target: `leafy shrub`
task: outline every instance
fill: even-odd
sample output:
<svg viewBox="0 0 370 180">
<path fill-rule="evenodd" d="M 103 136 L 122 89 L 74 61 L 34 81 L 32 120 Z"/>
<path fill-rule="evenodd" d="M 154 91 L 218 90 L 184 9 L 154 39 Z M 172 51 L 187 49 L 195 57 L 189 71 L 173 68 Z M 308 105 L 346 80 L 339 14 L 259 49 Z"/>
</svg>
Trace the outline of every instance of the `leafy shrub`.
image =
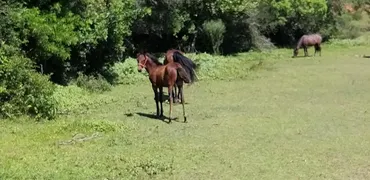
<svg viewBox="0 0 370 180">
<path fill-rule="evenodd" d="M 196 55 L 194 54 L 187 54 L 187 56 L 195 61 L 199 68 L 197 72 L 199 79 L 230 79 L 241 78 L 246 77 L 249 73 L 250 69 L 253 65 L 258 64 L 263 60 L 260 53 L 253 53 L 258 55 L 254 55 L 250 53 L 246 56 L 215 56 L 205 53 Z"/>
<path fill-rule="evenodd" d="M 91 92 L 101 93 L 102 92 L 111 90 L 112 86 L 105 78 L 100 75 L 97 75 L 97 77 L 92 76 L 88 76 L 81 73 L 78 73 L 78 76 L 74 83 L 79 87 L 83 88 Z"/>
<path fill-rule="evenodd" d="M 210 39 L 212 46 L 212 48 L 214 53 L 219 54 L 219 48 L 223 41 L 224 35 L 225 31 L 226 33 L 226 28 L 224 22 L 223 24 L 222 20 L 219 19 L 217 20 L 206 21 L 203 25 L 203 29 L 207 35 Z"/>
<path fill-rule="evenodd" d="M 364 33 L 370 30 L 370 19 L 368 14 L 363 12 L 357 12 L 353 15 L 349 14 L 344 14 L 338 17 L 337 16 L 337 21 L 336 28 L 337 30 L 335 34 L 334 34 L 336 39 L 353 39 L 359 37 Z"/>
<path fill-rule="evenodd" d="M 56 86 L 49 81 L 47 76 L 39 74 L 33 70 L 33 66 L 30 60 L 19 55 L 14 55 L 10 56 L 6 54 L 4 49 L 0 49 L 0 115 L 9 118 L 21 115 L 30 115 L 39 118 L 46 118 L 51 119 L 55 117 L 55 110 L 56 102 L 52 95 Z"/>
<path fill-rule="evenodd" d="M 327 45 L 332 46 L 342 46 L 346 47 L 357 46 L 366 45 L 370 45 L 370 33 L 364 33 L 359 37 L 352 39 L 341 39 L 337 38 L 333 39 L 330 40 Z"/>
<path fill-rule="evenodd" d="M 136 60 L 132 58 L 128 58 L 123 62 L 119 62 L 115 64 L 112 68 L 112 70 L 118 77 L 116 81 L 116 83 L 121 84 L 133 84 L 137 82 L 140 82 L 144 80 L 148 80 L 147 76 L 143 75 L 148 73 L 145 70 L 143 73 L 139 73 L 137 69 L 137 64 Z"/>
<path fill-rule="evenodd" d="M 266 50 L 274 49 L 276 48 L 273 43 L 269 39 L 262 35 L 259 30 L 258 27 L 252 24 L 250 26 L 249 24 L 249 29 L 251 36 L 252 43 L 254 47 L 254 49 L 261 51 Z"/>
</svg>

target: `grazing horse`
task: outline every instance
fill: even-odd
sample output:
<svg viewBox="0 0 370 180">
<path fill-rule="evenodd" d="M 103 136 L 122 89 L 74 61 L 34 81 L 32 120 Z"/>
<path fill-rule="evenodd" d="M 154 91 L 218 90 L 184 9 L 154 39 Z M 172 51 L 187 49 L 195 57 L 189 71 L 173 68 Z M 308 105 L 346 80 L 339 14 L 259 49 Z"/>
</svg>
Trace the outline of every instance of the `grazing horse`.
<svg viewBox="0 0 370 180">
<path fill-rule="evenodd" d="M 186 71 L 192 79 L 191 78 L 191 82 L 193 82 L 197 80 L 197 78 L 195 74 L 196 64 L 190 59 L 186 57 L 182 51 L 174 49 L 171 49 L 166 52 L 164 60 L 164 64 L 173 63 L 171 62 L 176 62 L 182 65 L 182 66 Z M 174 97 L 174 101 L 177 102 L 180 98 L 180 90 L 177 94 L 177 86 L 175 84 L 173 95 Z"/>
<path fill-rule="evenodd" d="M 181 100 L 183 109 L 183 113 L 184 121 L 185 123 L 187 121 L 185 111 L 183 91 L 183 83 L 191 83 L 191 79 L 194 78 L 192 74 L 188 75 L 185 69 L 180 64 L 175 62 L 164 65 L 158 61 L 158 59 L 148 53 L 138 53 L 137 56 L 138 70 L 140 73 L 144 67 L 149 74 L 149 79 L 152 85 L 152 88 L 154 92 L 156 105 L 156 109 L 157 117 L 163 117 L 163 107 L 162 103 L 163 87 L 168 87 L 168 93 L 170 98 L 169 121 L 171 123 L 172 115 L 172 105 L 173 103 L 172 92 L 174 85 L 177 85 L 179 89 L 179 93 L 181 93 Z M 159 110 L 159 106 L 158 102 L 160 102 L 160 106 L 161 110 Z"/>
<path fill-rule="evenodd" d="M 298 54 L 298 50 L 302 47 L 303 47 L 305 55 L 306 56 L 308 56 L 308 53 L 307 48 L 311 46 L 313 46 L 315 47 L 315 51 L 314 56 L 316 55 L 316 52 L 320 52 L 319 53 L 321 57 L 321 46 L 320 46 L 322 39 L 321 35 L 317 34 L 312 34 L 308 35 L 303 35 L 299 40 L 295 49 L 294 48 L 293 57 L 296 57 Z"/>
</svg>

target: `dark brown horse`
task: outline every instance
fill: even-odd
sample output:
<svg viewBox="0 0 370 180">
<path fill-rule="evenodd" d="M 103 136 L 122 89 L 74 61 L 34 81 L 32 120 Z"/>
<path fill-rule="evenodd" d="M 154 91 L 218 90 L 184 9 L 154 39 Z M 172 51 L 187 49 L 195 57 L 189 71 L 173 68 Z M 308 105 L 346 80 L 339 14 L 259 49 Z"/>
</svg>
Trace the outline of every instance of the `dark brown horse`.
<svg viewBox="0 0 370 180">
<path fill-rule="evenodd" d="M 195 74 L 196 64 L 190 59 L 186 57 L 182 51 L 174 49 L 170 49 L 165 53 L 164 64 L 166 64 L 176 62 L 182 65 L 182 66 L 186 71 L 191 78 L 191 82 L 193 82 L 197 80 L 197 78 Z M 180 90 L 177 94 L 177 86 L 175 85 L 173 94 L 175 103 L 176 101 L 177 103 L 180 98 Z"/>
<path fill-rule="evenodd" d="M 322 38 L 320 34 L 310 34 L 308 35 L 303 35 L 298 42 L 296 48 L 295 48 L 293 53 L 293 57 L 296 57 L 298 54 L 298 50 L 302 47 L 304 50 L 305 56 L 308 56 L 308 50 L 307 52 L 308 47 L 313 46 L 315 47 L 315 51 L 314 56 L 316 55 L 316 52 L 320 52 L 319 53 L 321 57 L 321 44 Z"/>
<path fill-rule="evenodd" d="M 163 117 L 163 107 L 162 103 L 163 87 L 168 87 L 168 93 L 170 98 L 169 105 L 170 103 L 169 116 L 169 122 L 171 122 L 172 116 L 172 111 L 173 99 L 172 92 L 174 85 L 178 85 L 179 92 L 181 95 L 181 100 L 183 108 L 183 112 L 184 122 L 186 122 L 186 118 L 185 109 L 184 102 L 185 104 L 183 93 L 183 83 L 191 83 L 191 79 L 195 79 L 192 74 L 188 75 L 184 68 L 178 63 L 169 63 L 165 65 L 159 62 L 157 58 L 148 53 L 138 53 L 137 55 L 138 71 L 141 72 L 144 67 L 149 74 L 149 79 L 152 85 L 152 88 L 154 92 L 157 112 L 157 117 Z M 159 101 L 160 105 L 161 110 L 159 110 Z"/>
</svg>

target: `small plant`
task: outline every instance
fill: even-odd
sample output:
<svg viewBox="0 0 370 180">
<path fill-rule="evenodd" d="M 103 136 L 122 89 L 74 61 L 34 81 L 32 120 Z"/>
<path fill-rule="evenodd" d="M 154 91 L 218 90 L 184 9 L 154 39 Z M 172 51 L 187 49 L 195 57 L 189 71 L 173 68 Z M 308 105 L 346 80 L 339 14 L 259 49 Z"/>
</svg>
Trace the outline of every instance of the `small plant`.
<svg viewBox="0 0 370 180">
<path fill-rule="evenodd" d="M 214 53 L 217 54 L 219 54 L 219 48 L 223 42 L 224 36 L 225 31 L 226 33 L 226 28 L 224 22 L 223 24 L 222 20 L 219 19 L 217 20 L 206 21 L 203 25 L 203 29 L 207 35 L 209 37 L 212 44 L 212 48 Z"/>
<path fill-rule="evenodd" d="M 111 90 L 112 86 L 109 82 L 104 79 L 105 78 L 100 75 L 97 75 L 97 77 L 92 76 L 88 76 L 81 73 L 78 73 L 78 76 L 75 82 L 77 86 L 85 89 L 91 92 L 101 93 L 102 92 Z"/>
<path fill-rule="evenodd" d="M 57 106 L 58 114 L 77 114 L 86 113 L 89 109 L 93 109 L 105 104 L 111 103 L 114 101 L 114 97 L 108 96 L 110 95 L 92 93 L 89 91 L 85 89 L 81 88 L 76 85 L 63 86 L 57 85 L 57 87 L 53 95 L 57 102 Z"/>
</svg>

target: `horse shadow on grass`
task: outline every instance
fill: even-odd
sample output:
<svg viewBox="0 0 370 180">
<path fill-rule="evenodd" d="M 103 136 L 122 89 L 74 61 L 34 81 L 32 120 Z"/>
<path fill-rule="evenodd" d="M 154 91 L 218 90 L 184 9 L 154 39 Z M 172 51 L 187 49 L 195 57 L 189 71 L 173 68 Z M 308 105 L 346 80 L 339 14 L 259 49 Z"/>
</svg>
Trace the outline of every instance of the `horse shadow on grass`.
<svg viewBox="0 0 370 180">
<path fill-rule="evenodd" d="M 155 120 L 159 120 L 165 123 L 169 124 L 169 117 L 166 116 L 158 117 L 157 116 L 153 114 L 149 114 L 140 112 L 135 113 L 140 116 Z M 177 116 L 176 118 L 172 118 L 171 121 L 176 121 L 178 120 Z M 168 121 L 165 121 L 166 120 Z"/>
<path fill-rule="evenodd" d="M 169 117 L 163 115 L 162 117 L 158 117 L 154 114 L 149 114 L 140 112 L 136 112 L 137 115 L 151 119 L 155 120 L 159 120 L 166 123 L 169 123 Z M 168 94 L 167 94 L 162 94 L 162 103 L 170 103 L 168 102 L 169 96 Z M 135 115 L 132 113 L 127 113 L 125 114 L 127 117 L 131 117 Z M 171 118 L 171 122 L 172 121 L 180 122 L 178 120 L 178 117 L 174 117 L 176 118 Z M 173 105 L 179 104 L 181 103 L 178 103 L 174 102 Z M 185 104 L 187 104 L 186 102 Z M 165 121 L 166 120 L 168 121 Z"/>
<path fill-rule="evenodd" d="M 292 58 L 302 58 L 315 57 L 320 57 L 320 55 L 319 54 L 313 55 L 314 54 L 310 55 L 306 55 L 308 56 L 302 55 L 292 56 Z"/>
<path fill-rule="evenodd" d="M 296 56 L 291 58 L 303 58 L 312 57 L 314 56 L 308 55 L 309 56 L 299 55 L 301 56 Z"/>
</svg>

